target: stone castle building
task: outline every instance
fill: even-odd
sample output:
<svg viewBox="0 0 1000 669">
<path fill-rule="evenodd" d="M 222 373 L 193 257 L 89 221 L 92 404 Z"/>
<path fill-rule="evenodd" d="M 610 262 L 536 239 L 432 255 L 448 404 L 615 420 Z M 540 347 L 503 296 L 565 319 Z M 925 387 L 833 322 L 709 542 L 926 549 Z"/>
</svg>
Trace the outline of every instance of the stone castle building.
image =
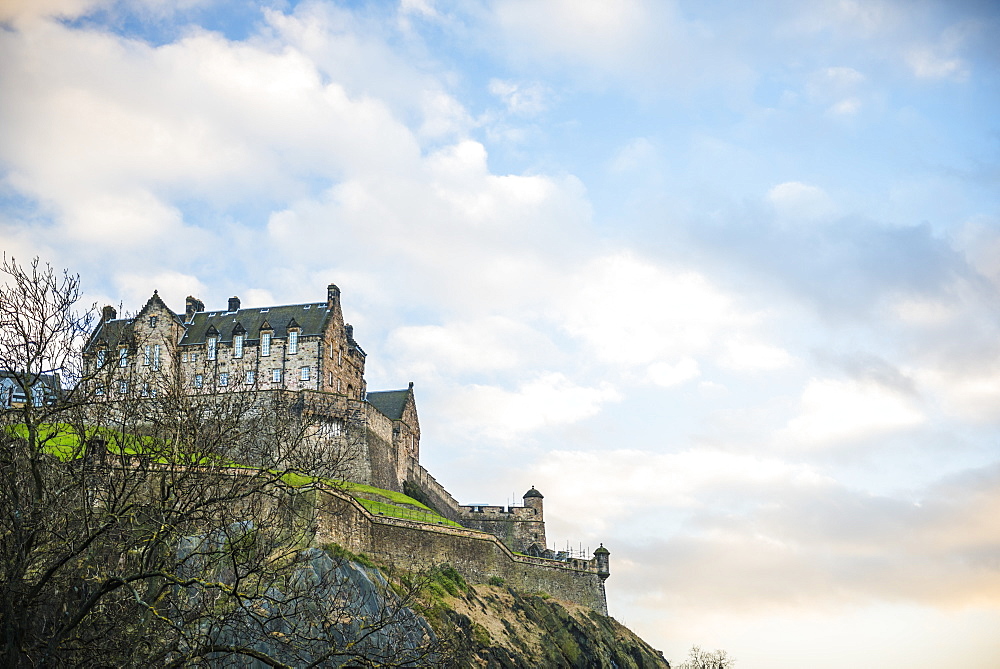
<svg viewBox="0 0 1000 669">
<path fill-rule="evenodd" d="M 112 401 L 118 396 L 156 396 L 164 379 L 171 378 L 190 394 L 223 393 L 243 390 L 292 392 L 324 399 L 325 414 L 321 418 L 337 437 L 348 423 L 364 423 L 364 437 L 360 454 L 348 477 L 354 482 L 408 494 L 470 531 L 484 533 L 499 540 L 514 560 L 535 559 L 551 573 L 561 565 L 590 575 L 599 593 L 581 599 L 605 612 L 603 581 L 608 575 L 607 551 L 601 547 L 592 560 L 582 560 L 548 549 L 545 532 L 542 494 L 533 487 L 525 494 L 523 506 L 461 505 L 420 463 L 420 428 L 412 382 L 404 390 L 368 391 L 365 379 L 366 354 L 354 337 L 353 326 L 344 322 L 339 287 L 329 284 L 325 301 L 266 307 L 243 308 L 238 297 L 230 298 L 225 309 L 207 310 L 200 300 L 188 296 L 183 314 L 173 312 L 155 292 L 137 314 L 119 319 L 114 307 L 104 307 L 101 320 L 84 348 L 85 365 L 91 370 L 110 369 L 98 391 Z"/>
</svg>

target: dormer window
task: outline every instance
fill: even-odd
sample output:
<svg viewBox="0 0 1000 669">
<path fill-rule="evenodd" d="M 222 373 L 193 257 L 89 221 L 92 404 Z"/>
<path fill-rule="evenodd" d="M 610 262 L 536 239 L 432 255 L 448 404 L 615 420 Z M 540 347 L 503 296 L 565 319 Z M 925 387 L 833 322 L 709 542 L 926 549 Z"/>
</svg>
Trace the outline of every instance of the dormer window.
<svg viewBox="0 0 1000 669">
<path fill-rule="evenodd" d="M 288 354 L 296 354 L 298 346 L 298 337 L 299 333 L 298 330 L 290 330 L 288 333 Z"/>
<path fill-rule="evenodd" d="M 212 336 L 207 338 L 207 360 L 217 360 L 217 345 L 218 337 Z"/>
</svg>

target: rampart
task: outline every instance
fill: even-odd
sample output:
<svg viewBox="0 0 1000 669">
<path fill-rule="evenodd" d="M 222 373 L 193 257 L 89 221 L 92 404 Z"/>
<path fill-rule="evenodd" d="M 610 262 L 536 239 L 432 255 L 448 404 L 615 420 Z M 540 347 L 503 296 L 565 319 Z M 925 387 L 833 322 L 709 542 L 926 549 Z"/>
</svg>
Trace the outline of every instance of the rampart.
<svg viewBox="0 0 1000 669">
<path fill-rule="evenodd" d="M 430 568 L 448 563 L 472 583 L 485 583 L 498 576 L 507 584 L 524 592 L 542 592 L 557 598 L 586 606 L 606 615 L 608 607 L 598 557 L 588 560 L 573 558 L 563 561 L 534 557 L 513 553 L 497 536 L 474 530 L 386 517 L 372 514 L 350 496 L 332 489 L 317 490 L 316 540 L 320 542 L 336 542 L 357 553 L 364 553 L 386 562 L 410 569 Z"/>
<path fill-rule="evenodd" d="M 419 463 L 411 461 L 408 480 L 411 485 L 415 485 L 425 498 L 423 501 L 447 518 L 454 521 L 459 522 L 463 512 L 460 503 Z"/>
</svg>

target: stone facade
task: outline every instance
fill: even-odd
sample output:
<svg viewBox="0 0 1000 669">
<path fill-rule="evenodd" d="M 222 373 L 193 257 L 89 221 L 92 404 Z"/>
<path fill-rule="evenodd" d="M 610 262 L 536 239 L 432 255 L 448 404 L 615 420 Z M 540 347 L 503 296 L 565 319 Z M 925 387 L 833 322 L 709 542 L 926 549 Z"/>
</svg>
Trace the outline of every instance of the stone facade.
<svg viewBox="0 0 1000 669">
<path fill-rule="evenodd" d="M 352 326 L 344 322 L 339 287 L 330 283 L 325 302 L 243 309 L 237 296 L 229 299 L 226 309 L 207 311 L 200 300 L 188 296 L 183 314 L 173 312 L 155 292 L 135 316 L 119 318 L 113 307 L 104 307 L 100 323 L 83 350 L 88 371 L 106 370 L 99 391 L 112 400 L 117 396 L 155 396 L 163 383 L 176 383 L 192 394 L 264 391 L 299 394 L 308 405 L 325 407 L 319 419 L 329 424 L 332 440 L 348 428 L 364 436 L 355 443 L 360 452 L 347 475 L 352 481 L 411 495 L 465 528 L 461 530 L 392 519 L 372 518 L 364 509 L 341 498 L 347 515 L 326 514 L 325 533 L 356 551 L 385 554 L 414 564 L 450 562 L 473 581 L 498 576 L 529 591 L 542 591 L 606 611 L 603 583 L 608 574 L 606 553 L 586 561 L 547 549 L 541 493 L 532 487 L 524 496 L 524 506 L 463 506 L 420 465 L 420 427 L 412 382 L 406 389 L 368 392 L 364 376 L 366 353 L 355 340 Z"/>
</svg>

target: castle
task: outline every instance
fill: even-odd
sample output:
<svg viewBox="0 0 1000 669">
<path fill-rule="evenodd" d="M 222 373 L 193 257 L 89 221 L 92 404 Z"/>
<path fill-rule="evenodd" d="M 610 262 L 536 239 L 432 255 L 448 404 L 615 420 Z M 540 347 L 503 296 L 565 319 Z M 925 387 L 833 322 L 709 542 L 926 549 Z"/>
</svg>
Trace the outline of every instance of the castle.
<svg viewBox="0 0 1000 669">
<path fill-rule="evenodd" d="M 319 523 L 328 536 L 356 550 L 420 562 L 452 562 L 470 578 L 487 580 L 498 575 L 514 585 L 545 592 L 607 612 L 603 581 L 609 576 L 608 551 L 601 546 L 590 560 L 547 549 L 542 494 L 533 487 L 523 496 L 523 506 L 461 505 L 419 462 L 420 428 L 412 383 L 400 390 L 368 391 L 365 379 L 366 354 L 354 338 L 353 326 L 344 322 L 339 287 L 329 284 L 325 301 L 266 307 L 242 308 L 239 297 L 231 297 L 225 310 L 206 310 L 202 301 L 188 296 L 184 314 L 174 313 L 155 292 L 135 316 L 120 318 L 113 307 L 104 306 L 99 324 L 84 347 L 84 363 L 90 371 L 109 367 L 117 373 L 95 391 L 111 400 L 138 392 L 142 396 L 155 396 L 164 371 L 170 370 L 187 393 L 207 394 L 244 390 L 289 392 L 325 398 L 322 420 L 329 436 L 339 436 L 349 423 L 364 425 L 359 454 L 346 477 L 353 482 L 402 493 L 423 502 L 464 529 L 373 516 L 346 495 L 334 495 L 339 510 Z"/>
</svg>

